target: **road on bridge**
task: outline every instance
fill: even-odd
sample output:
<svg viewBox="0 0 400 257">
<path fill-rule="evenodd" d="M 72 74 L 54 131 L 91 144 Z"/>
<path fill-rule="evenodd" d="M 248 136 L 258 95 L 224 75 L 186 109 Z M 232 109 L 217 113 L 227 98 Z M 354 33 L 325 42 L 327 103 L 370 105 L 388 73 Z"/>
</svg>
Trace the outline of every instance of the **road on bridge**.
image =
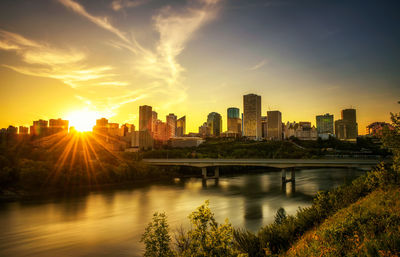
<svg viewBox="0 0 400 257">
<path fill-rule="evenodd" d="M 371 168 L 381 161 L 377 159 L 143 159 L 142 161 L 149 164 L 159 166 L 189 166 L 202 168 L 205 167 L 230 166 L 252 166 L 282 168 L 305 167 L 344 167 L 367 168 Z"/>
</svg>

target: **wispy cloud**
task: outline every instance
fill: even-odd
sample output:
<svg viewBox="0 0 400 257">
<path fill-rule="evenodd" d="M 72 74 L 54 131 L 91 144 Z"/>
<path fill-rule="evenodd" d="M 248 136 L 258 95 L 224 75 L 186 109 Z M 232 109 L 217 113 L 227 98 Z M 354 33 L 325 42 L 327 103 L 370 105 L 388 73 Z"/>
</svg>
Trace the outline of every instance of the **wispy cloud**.
<svg viewBox="0 0 400 257">
<path fill-rule="evenodd" d="M 17 66 L 13 65 L 3 64 L 3 66 L 27 75 L 53 78 L 58 79 L 71 86 L 72 87 L 76 87 L 80 86 L 82 81 L 96 80 L 102 78 L 113 76 L 115 75 L 109 72 L 113 68 L 110 66 L 88 67 L 84 62 L 88 59 L 85 53 L 71 49 L 58 49 L 47 44 L 30 39 L 18 34 L 0 29 L 0 50 L 13 51 L 19 56 L 21 57 L 22 64 Z"/>
<path fill-rule="evenodd" d="M 124 35 L 124 33 L 119 30 L 110 23 L 107 17 L 99 17 L 89 14 L 84 7 L 80 4 L 72 0 L 59 0 L 59 2 L 68 8 L 80 15 L 86 18 L 95 24 L 113 33 L 121 39 L 126 42 L 130 42 L 128 38 Z"/>
<path fill-rule="evenodd" d="M 114 11 L 118 11 L 125 8 L 132 8 L 137 7 L 141 5 L 145 4 L 151 0 L 113 0 L 111 4 L 111 6 Z"/>
<path fill-rule="evenodd" d="M 124 62 L 129 64 L 119 71 L 117 67 L 99 64 L 91 67 L 88 52 L 84 52 L 73 49 L 62 49 L 56 48 L 46 43 L 39 42 L 11 32 L 0 30 L 0 50 L 13 51 L 19 55 L 22 61 L 20 65 L 12 65 L 3 63 L 3 66 L 24 74 L 58 79 L 76 89 L 78 94 L 84 103 L 91 103 L 91 106 L 101 105 L 114 114 L 123 105 L 137 101 L 154 95 L 165 96 L 166 101 L 159 101 L 159 109 L 167 109 L 172 105 L 183 101 L 186 97 L 186 89 L 184 73 L 185 69 L 178 60 L 178 56 L 183 52 L 189 41 L 193 39 L 201 28 L 216 17 L 220 9 L 221 0 L 189 0 L 183 5 L 168 5 L 158 10 L 152 17 L 151 21 L 154 29 L 158 35 L 153 43 L 146 43 L 155 47 L 145 47 L 131 35 L 114 26 L 108 17 L 97 16 L 91 13 L 81 4 L 75 0 L 57 0 L 60 4 L 99 27 L 115 35 L 114 39 L 107 41 L 107 44 L 120 50 L 129 52 Z M 126 8 L 131 8 L 144 4 L 150 0 L 114 0 L 110 6 L 116 11 Z M 140 90 L 134 81 L 128 79 L 133 77 L 140 77 Z M 101 90 L 107 94 L 99 97 L 97 90 Z M 129 74 L 120 74 L 125 69 L 129 69 Z"/>
<path fill-rule="evenodd" d="M 266 64 L 266 60 L 264 59 L 255 65 L 249 68 L 248 69 L 248 70 L 252 70 L 253 71 L 259 69 L 265 65 Z"/>
</svg>

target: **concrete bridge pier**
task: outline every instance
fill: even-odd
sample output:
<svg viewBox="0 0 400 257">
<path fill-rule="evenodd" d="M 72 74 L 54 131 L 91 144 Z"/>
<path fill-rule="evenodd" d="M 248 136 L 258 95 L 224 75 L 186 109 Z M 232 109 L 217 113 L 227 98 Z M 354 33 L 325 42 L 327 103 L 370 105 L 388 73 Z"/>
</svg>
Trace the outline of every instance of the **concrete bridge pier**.
<svg viewBox="0 0 400 257">
<path fill-rule="evenodd" d="M 282 185 L 285 185 L 287 181 L 286 180 L 286 170 L 284 169 L 283 168 L 281 173 L 282 181 Z"/>
<path fill-rule="evenodd" d="M 219 167 L 217 166 L 215 167 L 214 168 L 214 176 L 210 177 L 208 177 L 207 173 L 207 169 L 206 167 L 202 167 L 202 176 L 203 180 L 212 179 L 217 179 L 218 181 L 219 177 Z"/>
<path fill-rule="evenodd" d="M 291 180 L 293 184 L 295 181 L 295 168 L 292 168 L 291 173 Z"/>
<path fill-rule="evenodd" d="M 281 175 L 282 179 L 282 184 L 286 184 L 288 182 L 295 182 L 295 168 L 291 168 L 291 178 L 289 179 L 286 178 L 286 169 L 282 169 Z"/>
<path fill-rule="evenodd" d="M 203 180 L 206 180 L 207 178 L 207 168 L 206 167 L 202 167 L 202 174 Z"/>
</svg>

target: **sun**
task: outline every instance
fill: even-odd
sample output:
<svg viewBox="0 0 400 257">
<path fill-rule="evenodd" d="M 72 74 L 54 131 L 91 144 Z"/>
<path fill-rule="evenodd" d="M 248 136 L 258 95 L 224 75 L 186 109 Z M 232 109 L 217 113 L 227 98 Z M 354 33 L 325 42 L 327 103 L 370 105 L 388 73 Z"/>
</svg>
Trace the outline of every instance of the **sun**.
<svg viewBox="0 0 400 257">
<path fill-rule="evenodd" d="M 100 118 L 99 117 L 98 113 L 94 112 L 95 111 L 83 110 L 79 110 L 81 111 L 76 111 L 69 113 L 66 117 L 67 120 L 69 120 L 69 125 L 70 127 L 74 127 L 76 131 L 83 132 L 92 131 L 93 126 L 96 124 L 96 119 Z"/>
</svg>

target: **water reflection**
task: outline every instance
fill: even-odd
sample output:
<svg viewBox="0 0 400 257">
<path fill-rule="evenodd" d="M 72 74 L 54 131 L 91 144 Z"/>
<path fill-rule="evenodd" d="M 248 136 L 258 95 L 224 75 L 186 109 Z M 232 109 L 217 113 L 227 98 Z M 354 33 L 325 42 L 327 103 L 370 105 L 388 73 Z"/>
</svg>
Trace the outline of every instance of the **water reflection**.
<svg viewBox="0 0 400 257">
<path fill-rule="evenodd" d="M 296 171 L 296 183 L 288 183 L 282 188 L 280 172 L 269 172 L 229 177 L 222 177 L 218 180 L 186 179 L 178 179 L 168 182 L 156 183 L 117 190 L 111 190 L 73 197 L 65 197 L 33 202 L 19 202 L 0 205 L 0 256 L 141 256 L 142 246 L 139 241 L 146 225 L 150 220 L 153 213 L 157 211 L 166 211 L 171 228 L 175 229 L 181 225 L 188 226 L 188 214 L 208 199 L 218 221 L 222 223 L 227 216 L 234 227 L 243 227 L 255 232 L 262 226 L 272 222 L 277 209 L 283 207 L 290 214 L 294 214 L 299 207 L 309 206 L 313 195 L 320 190 L 325 190 L 341 184 L 361 174 L 359 171 L 343 169 L 314 169 Z"/>
</svg>

